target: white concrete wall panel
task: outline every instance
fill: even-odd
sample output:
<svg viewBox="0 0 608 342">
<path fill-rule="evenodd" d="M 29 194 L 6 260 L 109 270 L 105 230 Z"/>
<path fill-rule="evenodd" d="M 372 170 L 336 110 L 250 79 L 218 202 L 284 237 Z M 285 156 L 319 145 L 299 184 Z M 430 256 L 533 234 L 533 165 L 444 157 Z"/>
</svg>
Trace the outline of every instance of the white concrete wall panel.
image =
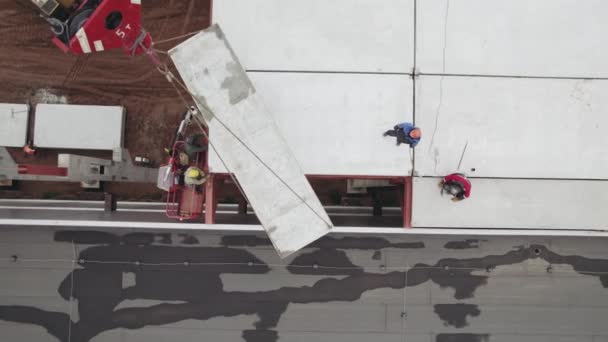
<svg viewBox="0 0 608 342">
<path fill-rule="evenodd" d="M 468 316 L 465 321 L 467 325 L 458 332 L 465 333 L 471 333 L 483 331 L 492 331 L 492 338 L 486 341 L 494 341 L 494 335 L 511 335 L 512 339 L 505 339 L 501 341 L 548 341 L 544 338 L 550 334 L 565 338 L 556 340 L 574 342 L 574 339 L 567 339 L 568 335 L 603 335 L 608 334 L 608 329 L 605 323 L 599 320 L 588 319 L 603 314 L 605 309 L 558 306 L 551 307 L 546 305 L 538 306 L 510 306 L 505 304 L 498 306 L 487 305 L 483 306 L 483 314 Z M 408 307 L 408 333 L 420 334 L 428 331 L 424 324 L 437 318 L 436 309 L 430 306 L 413 306 Z M 434 333 L 450 333 L 454 331 L 453 327 L 447 326 L 434 328 Z M 484 341 L 475 339 L 463 339 L 460 341 Z M 519 334 L 530 337 L 521 339 L 516 337 Z M 536 338 L 530 338 L 531 336 L 536 335 Z M 529 317 L 534 317 L 533 321 Z"/>
<path fill-rule="evenodd" d="M 456 171 L 462 156 L 461 171 L 476 177 L 605 179 L 608 175 L 608 97 L 608 80 L 569 80 L 423 76 L 417 81 L 416 124 L 422 128 L 424 133 L 423 139 L 416 149 L 416 170 L 420 176 L 442 176 Z"/>
<path fill-rule="evenodd" d="M 382 138 L 382 133 L 399 122 L 412 121 L 412 101 L 408 95 L 412 93 L 412 82 L 407 76 L 391 75 L 281 73 L 250 73 L 249 75 L 266 104 L 279 129 L 302 168 L 305 174 L 343 175 L 405 176 L 411 173 L 411 154 L 405 146 L 395 146 L 395 138 Z M 215 153 L 210 153 L 210 165 L 213 172 L 225 172 L 225 169 Z M 211 131 L 212 139 L 215 132 Z"/>
<path fill-rule="evenodd" d="M 286 0 L 222 0 L 213 2 L 213 21 L 220 24 L 230 39 L 234 49 L 246 70 L 292 70 L 315 71 L 382 72 L 410 73 L 413 67 L 414 43 L 414 0 Z"/>
<path fill-rule="evenodd" d="M 16 104 L 0 103 L 0 146 L 5 147 L 22 147 L 26 144 L 29 113 L 29 106 L 24 104 Z"/>
<path fill-rule="evenodd" d="M 447 195 L 442 196 L 438 184 L 441 178 L 414 178 L 412 224 L 416 228 L 429 227 L 460 228 L 514 228 L 525 229 L 529 228 L 558 229 L 608 229 L 608 213 L 605 209 L 608 198 L 608 181 L 543 180 L 505 179 L 473 179 L 471 197 L 465 201 L 453 203 Z"/>
<path fill-rule="evenodd" d="M 608 9 L 608 2 L 601 0 L 538 0 L 534 1 L 522 0 L 424 0 L 417 3 L 417 66 L 422 73 L 443 73 L 526 76 L 597 77 L 608 77 L 608 50 L 604 43 L 608 26 L 604 16 Z"/>
<path fill-rule="evenodd" d="M 111 150 L 122 147 L 125 116 L 124 108 L 119 106 L 93 106 L 46 104 L 39 104 L 36 108 L 34 142 L 36 146 L 46 148 L 73 149 L 102 150 Z"/>
<path fill-rule="evenodd" d="M 328 233 L 333 227 L 327 214 L 304 175 L 301 168 L 278 129 L 262 99 L 236 58 L 219 26 L 215 25 L 171 50 L 170 54 L 187 87 L 193 95 L 213 135 L 211 139 L 214 148 L 226 163 L 229 170 L 233 172 L 262 224 L 280 255 L 285 257 Z"/>
</svg>

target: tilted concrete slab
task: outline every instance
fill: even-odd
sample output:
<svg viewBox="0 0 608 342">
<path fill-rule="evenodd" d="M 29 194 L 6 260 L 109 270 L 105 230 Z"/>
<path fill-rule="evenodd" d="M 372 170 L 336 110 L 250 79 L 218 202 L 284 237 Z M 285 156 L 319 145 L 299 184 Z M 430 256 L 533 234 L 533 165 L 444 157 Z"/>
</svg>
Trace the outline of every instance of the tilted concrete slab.
<svg viewBox="0 0 608 342">
<path fill-rule="evenodd" d="M 602 38 L 608 29 L 604 15 L 608 10 L 608 2 L 601 0 L 578 1 L 574 0 L 539 0 L 531 2 L 526 0 L 498 1 L 476 0 L 426 0 L 417 2 L 417 66 L 422 73 L 442 73 L 525 76 L 594 77 L 608 77 L 608 50 Z"/>
<path fill-rule="evenodd" d="M 187 87 L 193 95 L 213 135 L 212 146 L 223 159 L 230 171 L 234 173 L 258 217 L 281 256 L 286 256 L 309 244 L 329 232 L 332 227 L 331 221 L 304 175 L 258 93 L 244 71 L 219 26 L 215 25 L 171 50 L 170 54 Z"/>
<path fill-rule="evenodd" d="M 477 177 L 604 179 L 608 179 L 608 114 L 608 99 L 605 95 L 608 91 L 608 80 L 567 80 L 422 76 L 417 80 L 416 124 L 422 128 L 424 136 L 415 153 L 417 174 L 423 176 L 442 176 L 458 171 Z M 457 169 L 462 157 L 461 170 Z"/>
<path fill-rule="evenodd" d="M 414 0 L 383 0 L 381 5 L 375 2 L 364 0 L 292 0 L 287 2 L 282 0 L 222 0 L 213 3 L 213 21 L 220 24 L 230 38 L 231 42 L 245 69 L 250 70 L 284 70 L 358 72 L 388 72 L 411 73 L 414 65 Z"/>
<path fill-rule="evenodd" d="M 406 94 L 412 94 L 412 81 L 408 76 L 392 75 L 334 74 L 314 73 L 250 73 L 249 75 L 267 106 L 279 130 L 302 167 L 305 174 L 336 175 L 408 176 L 411 172 L 411 162 L 412 154 L 406 146 L 395 146 L 395 137 L 382 137 L 382 133 L 399 122 L 412 122 L 412 101 Z M 215 154 L 211 152 L 209 165 L 214 172 L 225 172 L 225 168 Z M 210 131 L 212 141 L 216 132 Z"/>
<path fill-rule="evenodd" d="M 125 111 L 123 107 L 117 106 L 93 106 L 46 104 L 38 104 L 36 108 L 36 116 L 34 136 L 34 144 L 39 147 L 46 148 L 103 150 L 111 150 L 123 147 L 123 137 L 125 118 Z"/>
<path fill-rule="evenodd" d="M 441 178 L 414 178 L 412 218 L 412 226 L 418 227 L 473 228 L 540 229 L 555 229 L 604 230 L 608 229 L 608 211 L 604 209 L 608 201 L 608 181 L 509 179 L 472 179 L 472 193 L 470 198 L 460 202 L 453 203 L 448 195 L 442 196 L 438 184 Z"/>
<path fill-rule="evenodd" d="M 27 133 L 29 114 L 29 106 L 24 104 L 16 104 L 0 103 L 0 146 L 5 147 L 23 147 L 27 142 Z"/>
</svg>

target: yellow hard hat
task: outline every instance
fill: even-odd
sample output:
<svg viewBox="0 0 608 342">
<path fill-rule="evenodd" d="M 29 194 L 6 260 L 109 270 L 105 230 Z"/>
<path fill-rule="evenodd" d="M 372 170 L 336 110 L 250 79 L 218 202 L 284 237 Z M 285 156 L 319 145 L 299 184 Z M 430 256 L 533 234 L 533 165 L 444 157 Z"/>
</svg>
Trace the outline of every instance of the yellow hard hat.
<svg viewBox="0 0 608 342">
<path fill-rule="evenodd" d="M 187 177 L 192 178 L 198 178 L 200 175 L 200 171 L 196 169 L 191 169 L 187 170 Z"/>
</svg>

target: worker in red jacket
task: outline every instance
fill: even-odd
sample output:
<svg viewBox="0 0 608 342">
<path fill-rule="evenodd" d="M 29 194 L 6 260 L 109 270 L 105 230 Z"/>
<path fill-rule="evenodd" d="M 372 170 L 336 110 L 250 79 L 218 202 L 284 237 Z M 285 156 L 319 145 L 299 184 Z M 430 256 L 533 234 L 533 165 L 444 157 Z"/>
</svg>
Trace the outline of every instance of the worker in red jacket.
<svg viewBox="0 0 608 342">
<path fill-rule="evenodd" d="M 471 191 L 471 183 L 465 175 L 459 173 L 455 173 L 444 177 L 440 185 L 442 189 L 442 193 L 447 192 L 453 196 L 452 201 L 460 201 L 470 197 Z"/>
</svg>

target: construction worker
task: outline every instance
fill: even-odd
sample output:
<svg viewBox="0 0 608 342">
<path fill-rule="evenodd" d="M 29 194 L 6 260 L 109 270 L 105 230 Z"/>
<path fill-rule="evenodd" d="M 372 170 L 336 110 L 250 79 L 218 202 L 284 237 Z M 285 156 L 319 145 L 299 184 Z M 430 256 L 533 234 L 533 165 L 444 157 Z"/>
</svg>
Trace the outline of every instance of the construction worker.
<svg viewBox="0 0 608 342">
<path fill-rule="evenodd" d="M 186 170 L 185 175 L 184 181 L 187 187 L 188 186 L 194 187 L 197 192 L 201 192 L 202 191 L 200 186 L 205 183 L 207 179 L 207 175 L 201 169 L 197 167 L 191 166 Z"/>
<path fill-rule="evenodd" d="M 203 152 L 207 150 L 206 146 L 201 145 L 200 140 L 205 135 L 203 134 L 197 133 L 199 134 L 194 134 L 190 136 L 187 138 L 184 146 L 184 150 L 187 155 L 191 160 L 195 160 L 196 158 L 196 154 L 200 152 Z"/>
<path fill-rule="evenodd" d="M 37 152 L 37 151 L 32 142 L 28 142 L 23 148 L 23 152 L 24 152 L 26 156 L 35 156 Z"/>
<path fill-rule="evenodd" d="M 180 167 L 182 167 L 189 166 L 190 162 L 190 158 L 188 156 L 185 152 L 180 152 L 178 158 Z"/>
<path fill-rule="evenodd" d="M 465 199 L 470 197 L 471 191 L 471 183 L 465 175 L 459 173 L 455 173 L 444 177 L 440 184 L 442 190 L 442 194 L 446 192 L 453 196 L 451 201 L 461 201 Z"/>
<path fill-rule="evenodd" d="M 419 142 L 421 138 L 421 132 L 420 128 L 416 127 L 410 123 L 402 123 L 397 125 L 391 130 L 386 131 L 382 136 L 392 136 L 397 138 L 397 147 L 401 144 L 408 144 L 412 148 L 416 147 Z"/>
</svg>

